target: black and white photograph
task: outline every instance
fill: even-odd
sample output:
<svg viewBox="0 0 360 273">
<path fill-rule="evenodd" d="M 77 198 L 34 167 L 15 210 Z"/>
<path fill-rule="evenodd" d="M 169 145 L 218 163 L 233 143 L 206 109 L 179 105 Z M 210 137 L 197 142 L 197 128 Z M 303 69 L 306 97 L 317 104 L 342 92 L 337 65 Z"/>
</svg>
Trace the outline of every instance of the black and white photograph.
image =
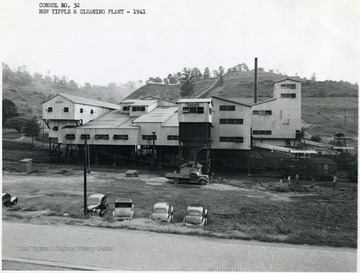
<svg viewBox="0 0 360 273">
<path fill-rule="evenodd" d="M 358 104 L 360 69 L 360 0 L 318 0 L 187 0 L 177 1 L 155 0 L 73 0 L 69 1 L 3 0 L 0 4 L 0 58 L 2 62 L 2 177 L 1 270 L 6 271 L 109 271 L 270 272 L 357 272 L 358 212 Z"/>
</svg>

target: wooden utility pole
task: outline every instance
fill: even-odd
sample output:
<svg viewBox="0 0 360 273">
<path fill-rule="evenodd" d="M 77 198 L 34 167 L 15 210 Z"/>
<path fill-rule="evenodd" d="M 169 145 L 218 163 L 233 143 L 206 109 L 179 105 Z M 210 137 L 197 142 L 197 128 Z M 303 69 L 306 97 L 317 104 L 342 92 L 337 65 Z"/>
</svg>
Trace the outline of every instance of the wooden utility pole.
<svg viewBox="0 0 360 273">
<path fill-rule="evenodd" d="M 84 150 L 84 216 L 88 215 L 87 214 L 87 140 L 85 137 Z"/>
<path fill-rule="evenodd" d="M 151 169 L 153 169 L 155 165 L 155 142 L 156 132 L 152 132 L 152 138 L 153 142 L 152 147 L 152 158 L 151 165 Z"/>
</svg>

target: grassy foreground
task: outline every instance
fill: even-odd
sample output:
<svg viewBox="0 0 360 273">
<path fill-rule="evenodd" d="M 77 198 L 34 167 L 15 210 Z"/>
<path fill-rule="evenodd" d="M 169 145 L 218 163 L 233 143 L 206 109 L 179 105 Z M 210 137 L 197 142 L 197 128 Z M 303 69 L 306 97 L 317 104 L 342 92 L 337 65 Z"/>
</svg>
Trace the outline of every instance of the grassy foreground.
<svg viewBox="0 0 360 273">
<path fill-rule="evenodd" d="M 182 234 L 189 234 L 228 238 L 317 245 L 357 247 L 357 184 L 340 183 L 340 188 L 335 191 L 331 189 L 331 183 L 317 183 L 310 181 L 301 181 L 300 187 L 290 187 L 286 184 L 280 184 L 277 179 L 234 176 L 205 186 L 189 185 L 175 185 L 166 179 L 155 174 L 141 174 L 139 178 L 126 178 L 124 173 L 98 172 L 93 171 L 88 176 L 88 195 L 95 193 L 103 193 L 108 196 L 110 210 L 104 218 L 83 219 L 80 210 L 83 205 L 83 171 L 63 166 L 40 167 L 40 163 L 36 168 L 37 172 L 29 175 L 12 172 L 3 172 L 3 191 L 16 195 L 20 199 L 17 207 L 3 209 L 3 220 L 51 224 L 64 224 L 94 226 L 113 228 L 123 228 Z M 209 208 L 209 225 L 204 228 L 188 228 L 181 224 L 187 205 L 198 202 Z M 114 222 L 111 217 L 115 199 L 121 197 L 131 197 L 135 205 L 135 213 L 133 221 Z M 153 204 L 160 201 L 169 201 L 175 206 L 174 224 L 153 223 L 149 218 Z"/>
</svg>

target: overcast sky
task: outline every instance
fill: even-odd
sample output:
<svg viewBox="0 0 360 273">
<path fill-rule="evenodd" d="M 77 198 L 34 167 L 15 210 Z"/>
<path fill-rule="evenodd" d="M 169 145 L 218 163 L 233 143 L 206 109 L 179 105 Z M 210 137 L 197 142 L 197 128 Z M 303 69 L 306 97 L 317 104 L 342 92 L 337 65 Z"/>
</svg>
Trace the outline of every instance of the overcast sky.
<svg viewBox="0 0 360 273">
<path fill-rule="evenodd" d="M 52 1 L 14 0 L 1 0 L 0 9 L 2 61 L 14 69 L 18 66 L 26 65 L 31 73 L 35 71 L 45 74 L 49 69 L 52 75 L 66 76 L 81 84 L 87 82 L 104 85 L 110 82 L 118 83 L 133 80 L 145 80 L 152 76 L 164 78 L 170 73 L 181 71 L 183 67 L 198 67 L 201 71 L 208 66 L 212 70 L 222 65 L 226 69 L 244 61 L 252 69 L 254 65 L 254 58 L 258 57 L 260 66 L 266 69 L 279 69 L 280 72 L 309 78 L 315 72 L 319 80 L 331 79 L 348 81 L 354 83 L 359 80 L 360 48 L 360 7 L 360 0 L 273 0 L 221 0 L 183 0 L 179 1 L 159 0 L 105 1 L 81 0 L 65 2 L 73 6 L 74 1 L 81 4 L 79 9 L 118 9 L 133 10 L 134 8 L 145 9 L 146 15 L 125 14 L 121 15 L 89 15 L 73 14 L 67 15 L 39 14 L 39 3 Z"/>
</svg>

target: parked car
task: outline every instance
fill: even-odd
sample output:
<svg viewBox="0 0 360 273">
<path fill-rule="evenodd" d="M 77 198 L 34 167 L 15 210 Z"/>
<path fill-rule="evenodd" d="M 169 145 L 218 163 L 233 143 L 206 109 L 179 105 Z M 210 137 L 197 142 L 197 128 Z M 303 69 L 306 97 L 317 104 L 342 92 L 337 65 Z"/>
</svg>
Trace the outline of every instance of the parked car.
<svg viewBox="0 0 360 273">
<path fill-rule="evenodd" d="M 106 196 L 103 194 L 93 194 L 88 198 L 87 205 L 87 212 L 91 214 L 98 214 L 99 216 L 103 216 L 106 212 L 108 208 L 108 202 Z"/>
<path fill-rule="evenodd" d="M 150 218 L 150 219 L 154 221 L 171 222 L 173 221 L 173 217 L 174 207 L 172 206 L 168 203 L 162 202 L 164 203 L 156 203 L 153 208 Z"/>
<path fill-rule="evenodd" d="M 115 218 L 122 219 L 132 219 L 134 212 L 134 207 L 133 203 L 131 199 L 116 199 L 115 204 L 115 209 L 113 213 L 113 217 Z"/>
<path fill-rule="evenodd" d="M 14 196 L 12 198 L 11 194 L 7 193 L 2 193 L 2 204 L 5 206 L 17 205 L 18 199 L 18 198 Z"/>
<path fill-rule="evenodd" d="M 186 210 L 186 214 L 184 218 L 184 221 L 185 225 L 195 225 L 204 226 L 207 224 L 208 218 L 208 210 L 201 205 L 189 205 Z"/>
</svg>

